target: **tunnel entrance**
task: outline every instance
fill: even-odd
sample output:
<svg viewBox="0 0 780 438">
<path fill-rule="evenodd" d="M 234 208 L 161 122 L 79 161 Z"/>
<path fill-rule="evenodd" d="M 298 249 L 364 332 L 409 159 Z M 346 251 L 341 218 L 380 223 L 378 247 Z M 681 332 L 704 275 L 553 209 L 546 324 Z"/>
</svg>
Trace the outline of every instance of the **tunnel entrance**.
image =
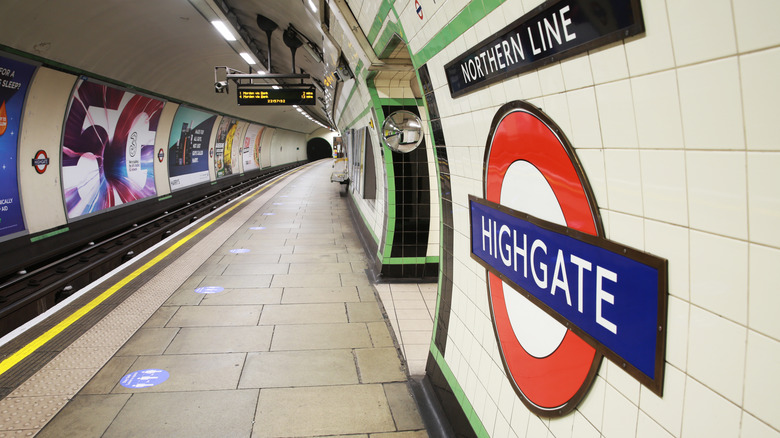
<svg viewBox="0 0 780 438">
<path fill-rule="evenodd" d="M 331 146 L 328 141 L 322 138 L 313 138 L 307 142 L 307 155 L 308 161 L 315 161 L 320 159 L 332 157 L 332 150 Z"/>
</svg>

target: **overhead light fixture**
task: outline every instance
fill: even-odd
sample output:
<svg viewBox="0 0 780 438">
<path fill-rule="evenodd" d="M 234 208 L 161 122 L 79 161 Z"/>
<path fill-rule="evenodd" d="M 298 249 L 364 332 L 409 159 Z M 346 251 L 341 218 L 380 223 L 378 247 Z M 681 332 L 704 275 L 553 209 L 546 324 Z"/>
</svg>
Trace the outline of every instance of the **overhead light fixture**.
<svg viewBox="0 0 780 438">
<path fill-rule="evenodd" d="M 256 63 L 250 54 L 246 52 L 241 52 L 240 55 L 249 65 L 255 65 Z"/>
<path fill-rule="evenodd" d="M 232 33 L 224 22 L 220 20 L 215 20 L 210 22 L 227 41 L 236 41 L 236 37 Z"/>
<path fill-rule="evenodd" d="M 317 7 L 312 0 L 307 0 L 308 2 L 309 7 L 312 11 L 313 13 L 317 13 Z"/>
</svg>

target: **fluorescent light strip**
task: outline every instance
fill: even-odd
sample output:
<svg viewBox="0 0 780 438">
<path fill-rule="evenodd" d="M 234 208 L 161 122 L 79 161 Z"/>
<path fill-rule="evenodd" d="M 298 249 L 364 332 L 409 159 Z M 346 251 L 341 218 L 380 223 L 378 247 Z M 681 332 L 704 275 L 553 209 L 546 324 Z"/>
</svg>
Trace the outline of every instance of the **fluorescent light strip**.
<svg viewBox="0 0 780 438">
<path fill-rule="evenodd" d="M 211 21 L 211 23 L 227 41 L 236 41 L 236 37 L 232 33 L 225 24 L 225 23 L 220 20 Z"/>
<path fill-rule="evenodd" d="M 241 52 L 240 55 L 249 65 L 255 65 L 256 63 L 253 59 L 249 53 L 245 52 Z"/>
</svg>

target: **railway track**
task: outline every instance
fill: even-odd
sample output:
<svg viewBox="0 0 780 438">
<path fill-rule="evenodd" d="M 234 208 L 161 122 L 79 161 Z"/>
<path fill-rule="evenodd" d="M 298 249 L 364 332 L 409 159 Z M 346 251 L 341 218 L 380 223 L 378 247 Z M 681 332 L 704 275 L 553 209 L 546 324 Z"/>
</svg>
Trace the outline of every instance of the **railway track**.
<svg viewBox="0 0 780 438">
<path fill-rule="evenodd" d="M 50 309 L 79 290 L 190 224 L 199 218 L 295 166 L 289 166 L 236 184 L 187 203 L 142 223 L 136 223 L 121 231 L 97 241 L 90 242 L 79 250 L 69 252 L 29 270 L 20 271 L 0 283 L 0 337 Z"/>
</svg>

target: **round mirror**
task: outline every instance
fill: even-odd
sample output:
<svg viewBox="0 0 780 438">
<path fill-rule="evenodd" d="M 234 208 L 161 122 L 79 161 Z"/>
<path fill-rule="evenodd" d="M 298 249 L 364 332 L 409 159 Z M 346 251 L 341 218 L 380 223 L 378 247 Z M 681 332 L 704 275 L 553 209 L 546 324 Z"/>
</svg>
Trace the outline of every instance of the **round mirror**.
<svg viewBox="0 0 780 438">
<path fill-rule="evenodd" d="M 400 110 L 392 113 L 384 120 L 382 132 L 384 139 L 392 151 L 403 153 L 409 153 L 418 147 L 423 140 L 422 123 L 420 118 L 412 112 L 404 110 Z"/>
</svg>

